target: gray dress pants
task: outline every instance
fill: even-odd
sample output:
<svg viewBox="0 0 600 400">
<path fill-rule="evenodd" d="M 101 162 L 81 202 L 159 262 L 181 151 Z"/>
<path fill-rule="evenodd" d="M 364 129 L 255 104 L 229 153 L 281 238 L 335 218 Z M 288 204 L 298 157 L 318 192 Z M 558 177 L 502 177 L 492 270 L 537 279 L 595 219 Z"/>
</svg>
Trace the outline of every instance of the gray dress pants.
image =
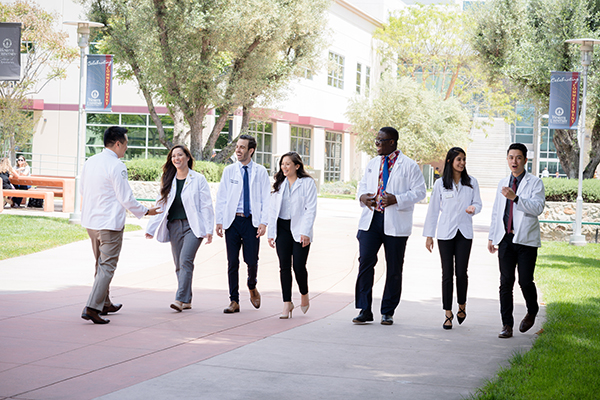
<svg viewBox="0 0 600 400">
<path fill-rule="evenodd" d="M 104 308 L 111 305 L 111 301 L 109 298 L 109 287 L 113 277 L 117 264 L 122 246 L 123 230 L 119 231 L 105 230 L 98 230 L 86 229 L 91 240 L 94 256 L 96 261 L 95 268 L 95 277 L 93 287 L 87 303 L 87 307 L 100 311 Z"/>
<path fill-rule="evenodd" d="M 192 231 L 190 227 L 187 219 L 183 220 L 175 220 L 167 222 L 167 227 L 169 231 L 170 240 L 173 257 L 175 265 L 175 269 L 178 281 L 178 288 L 175 299 L 183 303 L 191 303 L 192 297 L 192 282 L 194 266 L 194 260 L 198 249 L 202 241 L 202 238 L 197 238 Z"/>
</svg>

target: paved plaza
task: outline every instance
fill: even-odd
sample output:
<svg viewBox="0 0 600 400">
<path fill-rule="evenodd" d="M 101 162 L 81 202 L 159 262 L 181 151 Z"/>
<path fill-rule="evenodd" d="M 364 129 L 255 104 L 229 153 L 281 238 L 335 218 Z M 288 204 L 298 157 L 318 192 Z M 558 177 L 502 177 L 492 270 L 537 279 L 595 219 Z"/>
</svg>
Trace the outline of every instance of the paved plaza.
<svg viewBox="0 0 600 400">
<path fill-rule="evenodd" d="M 94 325 L 80 318 L 93 281 L 93 257 L 89 241 L 82 241 L 31 255 L 0 261 L 0 399 L 220 399 L 462 399 L 493 377 L 514 353 L 528 351 L 544 318 L 544 307 L 533 330 L 506 340 L 496 338 L 501 327 L 498 296 L 499 275 L 496 256 L 488 253 L 486 246 L 494 189 L 481 189 L 485 210 L 474 218 L 475 234 L 469 272 L 468 318 L 459 326 L 455 318 L 453 330 L 442 330 L 441 271 L 437 244 L 432 254 L 426 251 L 421 233 L 427 206 L 419 203 L 415 209 L 413 233 L 408 242 L 404 270 L 402 299 L 391 327 L 379 324 L 379 304 L 383 288 L 384 258 L 382 249 L 376 272 L 374 324 L 354 326 L 354 287 L 358 264 L 358 245 L 356 234 L 360 209 L 358 202 L 350 200 L 319 199 L 314 241 L 308 260 L 311 305 L 307 315 L 296 309 L 291 320 L 278 319 L 282 305 L 276 252 L 261 240 L 258 288 L 263 297 L 261 309 L 256 310 L 250 304 L 248 291 L 241 285 L 240 314 L 222 314 L 228 303 L 225 240 L 217 237 L 198 251 L 193 288 L 193 309 L 178 314 L 168 307 L 175 295 L 176 279 L 169 245 L 144 239 L 143 231 L 127 233 L 111 291 L 112 301 L 125 304 L 120 312 L 109 316 L 110 325 Z M 515 320 L 520 321 L 526 310 L 518 285 L 515 291 Z M 3 214 L 33 214 L 31 210 L 4 210 Z M 299 306 L 300 296 L 294 283 L 294 302 Z M 241 268 L 240 283 L 245 282 L 245 268 Z"/>
</svg>

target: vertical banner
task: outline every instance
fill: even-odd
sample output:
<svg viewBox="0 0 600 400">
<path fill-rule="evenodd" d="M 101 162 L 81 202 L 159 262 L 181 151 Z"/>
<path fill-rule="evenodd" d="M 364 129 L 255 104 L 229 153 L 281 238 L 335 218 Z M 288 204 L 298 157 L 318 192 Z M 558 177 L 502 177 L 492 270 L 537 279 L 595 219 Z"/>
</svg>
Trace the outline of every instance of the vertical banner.
<svg viewBox="0 0 600 400">
<path fill-rule="evenodd" d="M 0 23 L 0 80 L 9 81 L 17 81 L 21 79 L 21 23 Z"/>
<path fill-rule="evenodd" d="M 87 55 L 87 73 L 86 96 L 86 112 L 99 111 L 110 112 L 112 103 L 112 81 L 113 59 L 113 55 Z"/>
<path fill-rule="evenodd" d="M 580 73 L 576 72 L 563 72 L 551 71 L 550 95 L 549 118 L 548 128 L 553 129 L 577 129 L 579 114 L 579 89 Z"/>
</svg>

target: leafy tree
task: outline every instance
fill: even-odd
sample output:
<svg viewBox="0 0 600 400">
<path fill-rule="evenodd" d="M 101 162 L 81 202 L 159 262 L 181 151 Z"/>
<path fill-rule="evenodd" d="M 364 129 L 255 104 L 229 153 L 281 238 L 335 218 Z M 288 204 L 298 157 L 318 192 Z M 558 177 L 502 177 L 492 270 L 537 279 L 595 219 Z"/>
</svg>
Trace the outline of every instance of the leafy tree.
<svg viewBox="0 0 600 400">
<path fill-rule="evenodd" d="M 526 89 L 527 99 L 546 108 L 549 103 L 550 79 L 550 71 L 575 71 L 581 68 L 579 46 L 566 44 L 564 40 L 587 37 L 598 37 L 600 33 L 600 2 L 595 0 L 490 0 L 474 9 L 475 26 L 471 36 L 471 42 L 485 66 L 490 79 L 504 78 L 510 80 L 513 84 Z M 585 178 L 591 178 L 600 160 L 600 80 L 596 72 L 599 66 L 597 56 L 589 70 L 590 74 L 588 79 L 587 120 L 591 129 L 591 140 L 588 163 L 583 174 Z M 555 130 L 553 139 L 561 165 L 570 178 L 577 178 L 580 148 L 575 130 Z"/>
<path fill-rule="evenodd" d="M 479 63 L 475 52 L 468 41 L 473 21 L 469 15 L 462 12 L 456 6 L 416 5 L 395 12 L 381 28 L 377 29 L 374 36 L 383 43 L 378 50 L 389 65 L 395 67 L 398 76 L 408 76 L 421 84 L 423 88 L 435 91 L 445 100 L 455 96 L 462 104 L 481 115 L 512 117 L 511 97 L 507 86 L 501 82 L 488 83 Z"/>
<path fill-rule="evenodd" d="M 187 1 L 165 0 L 80 0 L 89 6 L 89 16 L 104 23 L 109 27 L 104 33 L 104 50 L 114 54 L 119 76 L 127 79 L 134 78 L 137 82 L 159 132 L 161 142 L 169 149 L 174 144 L 167 140 L 155 109 L 155 103 L 166 104 L 175 121 L 185 122 L 189 128 L 191 152 L 197 159 L 210 159 L 216 142 L 229 114 L 242 106 L 246 120 L 250 110 L 258 103 L 265 103 L 278 95 L 280 91 L 302 68 L 314 68 L 321 48 L 326 11 L 330 3 L 326 0 L 197 0 Z M 204 136 L 205 118 L 211 110 L 219 109 L 219 116 L 208 138 Z M 181 141 L 183 133 L 182 124 L 178 124 L 176 141 Z"/>
<path fill-rule="evenodd" d="M 355 131 L 363 133 L 359 136 L 358 148 L 370 154 L 375 154 L 374 140 L 379 129 L 384 126 L 392 126 L 398 129 L 400 137 L 398 145 L 402 152 L 420 164 L 433 162 L 443 158 L 450 147 L 457 146 L 466 147 L 469 141 L 468 135 L 471 124 L 469 113 L 460 104 L 456 98 L 443 99 L 436 91 L 424 89 L 415 81 L 407 77 L 397 79 L 390 76 L 384 76 L 375 88 L 373 98 L 356 98 L 351 100 L 346 114 L 353 124 Z"/>
<path fill-rule="evenodd" d="M 28 0 L 18 0 L 11 3 L 0 3 L 0 22 L 20 22 L 22 26 L 22 65 L 20 81 L 0 81 L 0 142 L 6 144 L 13 164 L 15 162 L 15 149 L 31 140 L 35 123 L 33 113 L 26 111 L 31 103 L 30 97 L 41 91 L 48 82 L 66 77 L 66 66 L 79 55 L 77 49 L 66 45 L 67 34 L 63 32 L 57 32 L 54 28 L 59 16 L 46 11 L 36 4 Z"/>
</svg>

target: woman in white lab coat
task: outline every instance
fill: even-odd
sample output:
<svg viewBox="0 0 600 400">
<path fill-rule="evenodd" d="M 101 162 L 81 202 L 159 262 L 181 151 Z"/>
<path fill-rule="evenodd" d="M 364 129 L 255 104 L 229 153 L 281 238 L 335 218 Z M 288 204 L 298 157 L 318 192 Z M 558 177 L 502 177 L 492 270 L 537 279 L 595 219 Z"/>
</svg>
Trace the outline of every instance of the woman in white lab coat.
<svg viewBox="0 0 600 400">
<path fill-rule="evenodd" d="M 472 217 L 481 211 L 482 204 L 477 180 L 468 174 L 466 168 L 466 153 L 461 147 L 453 147 L 448 151 L 445 161 L 442 177 L 435 182 L 431 196 L 424 226 L 423 234 L 426 238 L 426 249 L 431 252 L 433 248 L 433 237 L 437 234 L 438 244 L 442 267 L 442 301 L 445 314 L 444 329 L 451 329 L 454 316 L 452 312 L 453 282 L 456 274 L 457 299 L 458 303 L 457 319 L 460 325 L 466 319 L 466 306 L 468 279 L 467 271 L 473 236 L 473 230 Z"/>
<path fill-rule="evenodd" d="M 313 236 L 313 227 L 316 216 L 317 200 L 317 191 L 315 182 L 306 172 L 300 156 L 295 152 L 290 152 L 283 155 L 280 160 L 280 168 L 275 177 L 269 210 L 268 241 L 270 246 L 276 248 L 280 264 L 280 278 L 284 305 L 280 319 L 286 319 L 291 317 L 294 306 L 292 302 L 292 265 L 301 296 L 301 309 L 303 313 L 307 312 L 309 307 L 307 259 Z"/>
<path fill-rule="evenodd" d="M 155 215 L 148 224 L 146 230 L 146 238 L 151 239 L 155 236 L 159 242 L 170 242 L 178 281 L 178 288 L 174 302 L 169 307 L 179 312 L 185 309 L 191 309 L 192 291 L 192 280 L 196 253 L 203 239 L 206 238 L 206 244 L 211 244 L 214 221 L 214 213 L 210 189 L 204 176 L 192 169 L 194 160 L 189 150 L 184 145 L 176 145 L 169 152 L 163 170 L 160 194 L 157 204 L 163 210 L 162 214 Z"/>
</svg>

